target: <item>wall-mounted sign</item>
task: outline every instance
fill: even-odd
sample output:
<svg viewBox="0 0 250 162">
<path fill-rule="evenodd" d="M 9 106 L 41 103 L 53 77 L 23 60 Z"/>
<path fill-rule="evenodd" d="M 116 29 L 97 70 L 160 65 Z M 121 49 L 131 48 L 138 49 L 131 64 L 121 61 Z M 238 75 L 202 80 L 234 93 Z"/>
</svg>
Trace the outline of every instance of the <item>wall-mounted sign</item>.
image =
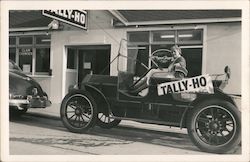
<svg viewBox="0 0 250 162">
<path fill-rule="evenodd" d="M 91 62 L 84 62 L 84 64 L 83 65 L 85 66 L 83 66 L 85 70 L 86 69 L 91 69 Z"/>
<path fill-rule="evenodd" d="M 64 22 L 77 27 L 87 30 L 87 11 L 83 10 L 43 10 L 42 13 L 44 15 L 51 18 Z"/>
<path fill-rule="evenodd" d="M 28 73 L 31 72 L 31 65 L 29 64 L 23 64 L 23 71 L 24 73 Z"/>
<path fill-rule="evenodd" d="M 29 56 L 33 54 L 32 49 L 33 48 L 19 48 L 19 55 L 24 55 Z"/>
</svg>

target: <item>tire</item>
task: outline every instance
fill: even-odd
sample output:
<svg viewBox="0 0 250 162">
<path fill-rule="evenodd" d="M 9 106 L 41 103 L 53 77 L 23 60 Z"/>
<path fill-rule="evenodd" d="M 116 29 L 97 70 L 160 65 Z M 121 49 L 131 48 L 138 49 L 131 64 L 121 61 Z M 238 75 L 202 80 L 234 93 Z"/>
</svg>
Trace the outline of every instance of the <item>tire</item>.
<svg viewBox="0 0 250 162">
<path fill-rule="evenodd" d="M 187 125 L 188 133 L 192 141 L 200 150 L 212 153 L 227 153 L 234 148 L 240 143 L 241 139 L 241 117 L 240 113 L 236 107 L 232 104 L 230 102 L 216 99 L 205 101 L 199 104 L 193 109 L 189 112 L 188 117 Z"/>
<path fill-rule="evenodd" d="M 17 108 L 10 106 L 9 109 L 11 111 L 9 111 L 11 115 L 16 116 L 21 116 L 27 112 L 28 108 L 25 107 L 21 110 L 20 110 Z"/>
<path fill-rule="evenodd" d="M 109 129 L 114 127 L 118 125 L 121 121 L 121 120 L 111 118 L 110 116 L 107 116 L 103 113 L 99 113 L 97 119 L 97 125 L 101 127 L 102 128 Z"/>
<path fill-rule="evenodd" d="M 92 96 L 87 92 L 79 91 L 74 91 L 76 92 L 71 92 L 66 95 L 63 100 L 61 105 L 60 112 L 61 119 L 64 125 L 70 132 L 77 133 L 83 133 L 87 131 L 92 127 L 93 127 L 96 121 L 97 115 L 97 106 Z"/>
</svg>

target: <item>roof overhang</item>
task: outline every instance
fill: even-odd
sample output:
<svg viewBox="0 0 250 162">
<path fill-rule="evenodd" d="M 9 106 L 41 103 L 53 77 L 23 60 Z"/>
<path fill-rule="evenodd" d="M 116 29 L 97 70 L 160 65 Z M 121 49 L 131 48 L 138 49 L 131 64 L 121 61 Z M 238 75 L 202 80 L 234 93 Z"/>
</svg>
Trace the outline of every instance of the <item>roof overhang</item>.
<svg viewBox="0 0 250 162">
<path fill-rule="evenodd" d="M 114 16 L 121 22 L 126 26 L 128 26 L 129 22 L 128 21 L 119 11 L 115 10 L 109 10 L 110 13 Z"/>
<path fill-rule="evenodd" d="M 119 11 L 115 10 L 109 10 L 109 11 L 113 16 L 121 22 L 114 23 L 114 26 L 118 27 L 127 26 L 138 26 L 157 25 L 169 25 L 188 24 L 197 24 L 214 23 L 233 22 L 240 22 L 242 21 L 241 17 L 236 17 L 218 18 L 212 18 L 194 19 L 187 19 L 169 20 L 162 20 L 154 21 L 156 20 L 146 21 L 137 21 L 129 22 Z"/>
<path fill-rule="evenodd" d="M 31 27 L 25 28 L 27 27 L 19 28 L 11 28 L 10 27 L 9 32 L 18 32 L 33 31 L 39 31 L 48 30 L 51 28 L 47 26 L 48 27 Z"/>
</svg>

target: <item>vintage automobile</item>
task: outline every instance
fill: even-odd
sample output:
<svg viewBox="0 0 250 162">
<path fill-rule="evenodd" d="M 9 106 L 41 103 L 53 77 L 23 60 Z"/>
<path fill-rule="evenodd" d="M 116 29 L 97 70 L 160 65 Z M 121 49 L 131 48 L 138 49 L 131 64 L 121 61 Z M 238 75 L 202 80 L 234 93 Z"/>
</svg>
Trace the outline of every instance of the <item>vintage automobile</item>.
<svg viewBox="0 0 250 162">
<path fill-rule="evenodd" d="M 50 106 L 51 104 L 46 93 L 43 90 L 39 84 L 35 80 L 28 76 L 24 74 L 20 68 L 11 60 L 9 62 L 9 102 L 10 112 L 14 113 L 18 115 L 22 115 L 24 113 L 30 108 L 44 108 Z"/>
<path fill-rule="evenodd" d="M 230 71 L 229 67 L 225 67 L 225 73 L 221 74 L 209 75 L 209 77 L 215 77 L 211 80 L 212 88 L 212 92 L 200 91 L 189 91 L 177 92 L 167 89 L 163 91 L 163 87 L 167 85 L 178 85 L 186 82 L 187 87 L 194 86 L 190 81 L 198 78 L 200 86 L 208 82 L 201 77 L 185 78 L 181 80 L 174 78 L 151 78 L 149 83 L 148 92 L 140 95 L 134 95 L 129 93 L 129 87 L 137 82 L 135 75 L 137 52 L 132 53 L 134 47 L 130 47 L 126 45 L 126 40 L 121 41 L 119 52 L 117 56 L 111 63 L 117 58 L 118 64 L 118 76 L 99 75 L 89 74 L 82 80 L 81 84 L 75 85 L 73 89 L 65 96 L 61 104 L 60 113 L 63 124 L 69 131 L 77 133 L 82 133 L 87 131 L 96 124 L 103 128 L 111 128 L 118 125 L 121 120 L 131 120 L 144 123 L 156 124 L 186 128 L 191 139 L 195 145 L 203 151 L 214 153 L 227 153 L 231 151 L 241 142 L 241 115 L 233 99 L 221 90 L 227 83 L 230 76 Z M 156 51 L 159 52 L 168 52 L 167 48 Z"/>
</svg>

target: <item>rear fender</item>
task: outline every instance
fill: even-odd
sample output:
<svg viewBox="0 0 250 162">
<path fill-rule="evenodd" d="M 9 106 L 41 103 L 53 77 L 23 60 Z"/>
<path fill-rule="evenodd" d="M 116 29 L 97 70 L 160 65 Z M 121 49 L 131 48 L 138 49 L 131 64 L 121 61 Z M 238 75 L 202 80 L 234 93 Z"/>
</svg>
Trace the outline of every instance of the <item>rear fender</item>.
<svg viewBox="0 0 250 162">
<path fill-rule="evenodd" d="M 186 127 L 187 119 L 187 115 L 193 107 L 194 107 L 198 104 L 206 100 L 215 99 L 217 99 L 227 101 L 231 103 L 237 107 L 237 106 L 233 99 L 222 91 L 218 89 L 215 89 L 215 93 L 212 95 L 202 95 L 198 97 L 188 105 L 188 106 L 184 112 L 182 116 L 182 117 L 180 125 L 181 128 Z"/>
<path fill-rule="evenodd" d="M 102 112 L 106 114 L 107 116 L 111 111 L 110 105 L 107 99 L 103 93 L 97 88 L 91 85 L 84 85 L 84 86 L 80 88 L 87 91 L 92 95 L 92 96 L 96 102 L 98 109 L 99 112 Z"/>
</svg>

